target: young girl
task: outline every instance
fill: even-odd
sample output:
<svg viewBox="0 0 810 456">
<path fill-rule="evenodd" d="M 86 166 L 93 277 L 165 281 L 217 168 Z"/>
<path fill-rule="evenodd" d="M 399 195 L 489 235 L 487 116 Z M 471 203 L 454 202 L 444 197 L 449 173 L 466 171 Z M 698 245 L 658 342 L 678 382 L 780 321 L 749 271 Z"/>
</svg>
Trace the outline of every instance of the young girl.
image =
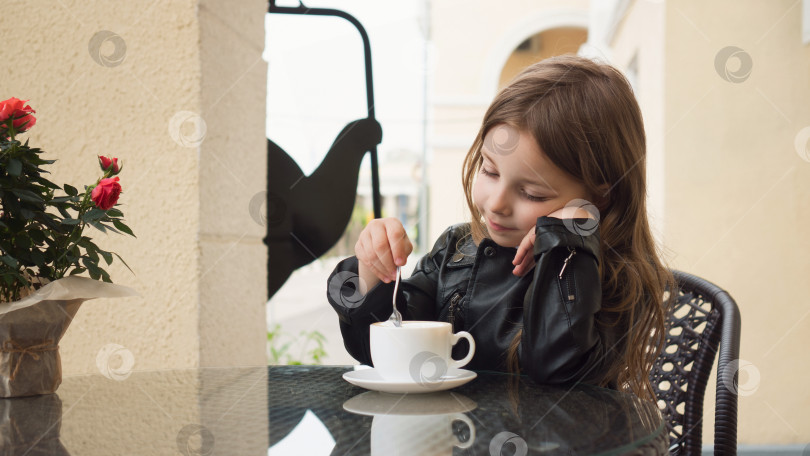
<svg viewBox="0 0 810 456">
<path fill-rule="evenodd" d="M 450 227 L 441 235 L 430 252 L 419 260 L 411 277 L 402 280 L 396 302 L 405 320 L 432 320 L 452 322 L 454 331 L 469 331 L 476 342 L 475 356 L 466 368 L 528 373 L 534 381 L 550 383 L 586 382 L 633 392 L 650 400 L 655 397 L 647 376 L 663 344 L 665 308 L 662 297 L 674 280 L 659 258 L 646 216 L 645 137 L 641 114 L 628 81 L 613 67 L 569 54 L 547 59 L 528 67 L 497 95 L 487 111 L 480 130 L 465 159 L 461 175 L 472 222 Z M 369 325 L 390 317 L 396 267 L 404 265 L 412 246 L 401 223 L 394 218 L 372 220 L 362 232 L 355 248 L 356 256 L 341 261 L 329 279 L 340 291 L 326 293 L 338 315 L 345 346 L 355 359 L 370 366 Z"/>
</svg>

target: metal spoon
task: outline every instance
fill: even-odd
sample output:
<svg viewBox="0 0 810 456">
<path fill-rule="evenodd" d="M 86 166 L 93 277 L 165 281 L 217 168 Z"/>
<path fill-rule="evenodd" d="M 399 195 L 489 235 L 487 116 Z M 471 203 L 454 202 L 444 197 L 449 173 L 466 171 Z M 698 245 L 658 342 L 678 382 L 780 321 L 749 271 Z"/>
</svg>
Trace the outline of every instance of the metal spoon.
<svg viewBox="0 0 810 456">
<path fill-rule="evenodd" d="M 401 275 L 401 269 L 398 265 L 397 269 L 393 299 L 393 312 L 389 319 L 397 327 L 401 327 L 402 317 L 396 306 L 396 298 Z"/>
</svg>

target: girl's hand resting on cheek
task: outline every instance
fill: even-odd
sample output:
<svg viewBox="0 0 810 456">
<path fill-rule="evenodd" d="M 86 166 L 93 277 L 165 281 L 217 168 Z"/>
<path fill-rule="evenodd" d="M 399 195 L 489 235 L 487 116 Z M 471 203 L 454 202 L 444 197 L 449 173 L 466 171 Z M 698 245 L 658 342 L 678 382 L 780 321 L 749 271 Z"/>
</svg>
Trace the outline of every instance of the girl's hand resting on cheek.
<svg viewBox="0 0 810 456">
<path fill-rule="evenodd" d="M 358 273 L 361 280 L 365 282 L 365 286 L 369 289 L 376 285 L 379 281 L 390 282 L 396 279 L 396 267 L 405 265 L 409 254 L 413 251 L 413 247 L 401 222 L 395 218 L 383 218 L 371 220 L 361 233 L 355 247 L 355 253 L 358 260 Z"/>
<path fill-rule="evenodd" d="M 535 265 L 533 250 L 536 236 L 535 231 L 535 227 L 533 227 L 522 240 L 517 249 L 516 255 L 512 263 L 515 267 L 512 272 L 516 276 L 523 276 L 531 270 Z M 553 212 L 547 216 L 561 219 L 576 218 L 587 218 L 594 219 L 592 214 L 583 208 L 572 206 L 567 206 Z"/>
<path fill-rule="evenodd" d="M 512 272 L 515 276 L 523 276 L 531 270 L 535 266 L 535 262 L 533 254 L 533 249 L 535 241 L 535 227 L 532 227 L 526 236 L 522 240 L 517 249 L 517 253 L 511 264 L 516 265 Z"/>
</svg>

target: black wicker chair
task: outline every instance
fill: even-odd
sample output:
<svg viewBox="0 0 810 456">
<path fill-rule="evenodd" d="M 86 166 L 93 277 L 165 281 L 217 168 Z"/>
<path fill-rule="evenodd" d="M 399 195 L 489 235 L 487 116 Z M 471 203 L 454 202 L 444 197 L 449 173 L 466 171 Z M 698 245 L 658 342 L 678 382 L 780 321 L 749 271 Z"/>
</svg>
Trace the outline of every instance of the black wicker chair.
<svg viewBox="0 0 810 456">
<path fill-rule="evenodd" d="M 670 454 L 675 455 L 701 455 L 704 393 L 719 346 L 716 398 L 714 442 L 714 454 L 736 454 L 738 366 L 739 362 L 740 316 L 736 303 L 726 291 L 703 279 L 680 271 L 673 271 L 678 288 L 678 292 L 667 320 L 666 346 L 654 366 L 650 376 L 659 404 L 670 434 Z"/>
</svg>

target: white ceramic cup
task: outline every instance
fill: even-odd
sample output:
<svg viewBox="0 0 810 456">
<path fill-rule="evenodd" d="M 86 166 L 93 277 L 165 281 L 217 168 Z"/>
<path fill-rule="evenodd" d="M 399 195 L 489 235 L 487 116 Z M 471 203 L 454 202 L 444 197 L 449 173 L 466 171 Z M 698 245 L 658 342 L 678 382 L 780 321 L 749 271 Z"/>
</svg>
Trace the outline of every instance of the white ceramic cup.
<svg viewBox="0 0 810 456">
<path fill-rule="evenodd" d="M 425 385 L 441 383 L 443 377 L 450 368 L 459 368 L 469 363 L 475 353 L 475 342 L 468 332 L 463 331 L 453 334 L 451 323 L 431 321 L 403 321 L 401 327 L 397 327 L 390 321 L 370 324 L 370 349 L 372 361 L 375 369 L 384 380 L 410 383 L 415 382 Z M 451 357 L 452 347 L 462 338 L 468 339 L 470 347 L 468 354 L 462 360 L 456 360 Z"/>
<path fill-rule="evenodd" d="M 424 456 L 453 455 L 453 447 L 465 449 L 471 446 L 475 440 L 475 426 L 469 417 L 462 413 L 439 415 L 413 415 L 409 416 L 389 415 L 375 415 L 372 421 L 370 443 L 372 456 L 402 455 L 407 456 Z M 467 441 L 461 442 L 453 432 L 452 426 L 454 421 L 462 421 L 470 429 L 470 435 Z"/>
</svg>

